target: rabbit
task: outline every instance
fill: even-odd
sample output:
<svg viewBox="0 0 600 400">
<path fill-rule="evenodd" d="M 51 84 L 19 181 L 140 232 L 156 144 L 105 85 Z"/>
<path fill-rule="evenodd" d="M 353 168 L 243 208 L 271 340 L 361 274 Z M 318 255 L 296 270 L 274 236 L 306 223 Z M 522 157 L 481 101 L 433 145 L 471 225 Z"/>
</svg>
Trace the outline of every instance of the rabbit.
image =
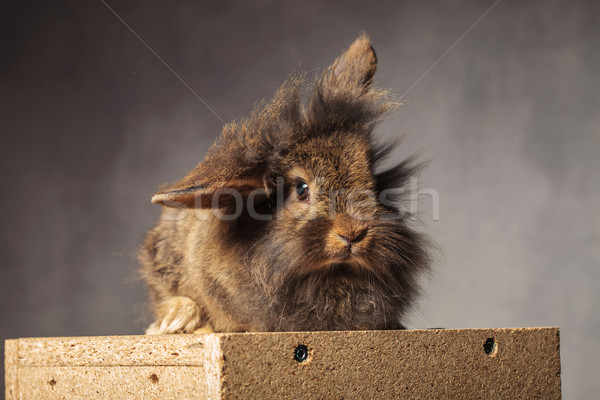
<svg viewBox="0 0 600 400">
<path fill-rule="evenodd" d="M 263 102 L 245 119 L 225 125 L 219 139 L 208 151 L 206 157 L 181 180 L 162 187 L 152 198 L 152 202 L 163 206 L 158 223 L 149 232 L 140 250 L 141 274 L 147 284 L 155 317 L 145 334 L 212 332 L 241 332 L 405 329 L 402 320 L 419 293 L 419 278 L 430 269 L 430 245 L 427 237 L 409 224 L 409 219 L 390 189 L 401 188 L 420 167 L 414 156 L 382 170 L 382 163 L 398 143 L 377 144 L 372 131 L 382 116 L 398 105 L 388 91 L 371 87 L 378 60 L 366 34 L 362 33 L 348 49 L 309 84 L 305 74 L 296 73 L 287 79 L 269 102 Z"/>
</svg>

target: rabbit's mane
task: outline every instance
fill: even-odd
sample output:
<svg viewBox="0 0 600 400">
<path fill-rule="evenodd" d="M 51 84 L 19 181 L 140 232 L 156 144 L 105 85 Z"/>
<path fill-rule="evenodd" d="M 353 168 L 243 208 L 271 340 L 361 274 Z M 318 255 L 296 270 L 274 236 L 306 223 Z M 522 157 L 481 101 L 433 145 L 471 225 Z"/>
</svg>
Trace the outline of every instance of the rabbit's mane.
<svg viewBox="0 0 600 400">
<path fill-rule="evenodd" d="M 316 138 L 328 136 L 338 132 L 348 132 L 362 136 L 371 143 L 371 133 L 375 125 L 386 112 L 398 106 L 387 90 L 358 88 L 354 85 L 340 86 L 339 82 L 333 83 L 335 76 L 331 68 L 311 83 L 307 83 L 306 75 L 298 73 L 288 78 L 269 102 L 261 102 L 248 117 L 225 125 L 221 136 L 208 152 L 204 162 L 207 167 L 214 163 L 214 170 L 221 168 L 225 160 L 231 170 L 244 171 L 251 174 L 255 171 L 265 179 L 271 179 L 278 174 L 281 162 L 293 147 Z M 374 166 L 391 153 L 396 144 L 389 144 L 374 148 L 372 160 Z"/>
</svg>

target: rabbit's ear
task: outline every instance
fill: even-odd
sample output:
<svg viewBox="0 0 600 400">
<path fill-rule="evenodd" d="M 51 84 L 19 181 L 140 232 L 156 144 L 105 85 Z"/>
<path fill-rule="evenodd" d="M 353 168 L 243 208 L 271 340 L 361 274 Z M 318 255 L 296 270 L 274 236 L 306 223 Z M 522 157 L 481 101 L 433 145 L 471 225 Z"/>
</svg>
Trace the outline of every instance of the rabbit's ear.
<svg viewBox="0 0 600 400">
<path fill-rule="evenodd" d="M 355 87 L 362 88 L 366 91 L 372 82 L 376 70 L 377 60 L 375 52 L 367 35 L 363 32 L 348 49 L 345 53 L 335 60 L 334 64 L 330 66 L 324 77 L 325 83 L 329 89 Z"/>
<path fill-rule="evenodd" d="M 392 101 L 388 91 L 370 87 L 376 70 L 377 59 L 368 37 L 363 33 L 358 38 L 317 80 L 305 114 L 308 127 L 313 136 L 320 135 L 327 135 L 337 131 L 354 130 L 359 126 L 363 126 L 368 134 L 368 126 L 372 125 L 384 113 L 398 105 Z"/>
<path fill-rule="evenodd" d="M 194 184 L 189 175 L 183 179 L 164 188 L 156 193 L 152 198 L 152 203 L 159 204 L 169 207 L 178 208 L 219 208 L 226 207 L 246 198 L 253 192 L 263 196 L 265 192 L 265 184 L 259 180 L 248 178 L 235 178 L 214 183 L 202 184 Z"/>
</svg>

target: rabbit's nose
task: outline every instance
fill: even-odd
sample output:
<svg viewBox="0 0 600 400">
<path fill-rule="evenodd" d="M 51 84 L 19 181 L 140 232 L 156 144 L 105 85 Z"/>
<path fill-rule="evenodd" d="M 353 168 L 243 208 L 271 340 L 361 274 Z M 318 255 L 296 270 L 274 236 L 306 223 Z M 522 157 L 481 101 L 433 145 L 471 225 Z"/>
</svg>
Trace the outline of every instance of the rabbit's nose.
<svg viewBox="0 0 600 400">
<path fill-rule="evenodd" d="M 350 245 L 358 242 L 362 240 L 365 236 L 367 232 L 367 228 L 363 228 L 363 229 L 347 233 L 342 234 L 338 232 L 336 232 L 337 236 L 344 241 L 346 245 Z"/>
</svg>

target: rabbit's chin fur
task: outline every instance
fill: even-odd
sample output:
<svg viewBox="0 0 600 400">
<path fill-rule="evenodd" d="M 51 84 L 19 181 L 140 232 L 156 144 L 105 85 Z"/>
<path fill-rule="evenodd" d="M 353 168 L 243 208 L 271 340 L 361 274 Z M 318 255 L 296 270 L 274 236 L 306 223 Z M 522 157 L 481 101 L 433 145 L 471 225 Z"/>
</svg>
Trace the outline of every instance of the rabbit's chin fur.
<svg viewBox="0 0 600 400">
<path fill-rule="evenodd" d="M 277 229 L 263 241 L 264 245 L 252 257 L 254 270 L 260 274 L 253 279 L 263 286 L 256 292 L 265 294 L 262 302 L 269 305 L 270 314 L 268 330 L 346 330 L 369 329 L 402 329 L 401 318 L 411 304 L 418 290 L 417 279 L 421 266 L 426 263 L 422 237 L 400 221 L 383 224 L 373 221 L 365 238 L 356 244 L 356 250 L 337 252 L 334 257 L 326 251 L 337 243 L 319 232 L 327 232 L 328 220 L 314 220 L 308 230 L 297 232 L 293 237 L 279 234 Z M 289 221 L 277 221 L 284 225 Z"/>
<path fill-rule="evenodd" d="M 418 278 L 429 269 L 428 240 L 410 226 L 397 198 L 384 201 L 386 190 L 403 187 L 418 169 L 410 158 L 385 169 L 380 164 L 395 146 L 375 146 L 372 134 L 375 123 L 381 115 L 396 106 L 386 91 L 370 88 L 377 60 L 367 37 L 363 35 L 318 78 L 306 94 L 303 75 L 293 76 L 281 87 L 271 102 L 258 108 L 246 120 L 226 125 L 220 139 L 209 151 L 205 159 L 183 179 L 161 189 L 152 201 L 165 206 L 157 225 L 149 232 L 140 252 L 141 272 L 148 285 L 156 319 L 146 333 L 152 334 L 193 332 L 201 328 L 220 332 L 255 331 L 402 329 L 402 319 L 418 293 Z"/>
</svg>

